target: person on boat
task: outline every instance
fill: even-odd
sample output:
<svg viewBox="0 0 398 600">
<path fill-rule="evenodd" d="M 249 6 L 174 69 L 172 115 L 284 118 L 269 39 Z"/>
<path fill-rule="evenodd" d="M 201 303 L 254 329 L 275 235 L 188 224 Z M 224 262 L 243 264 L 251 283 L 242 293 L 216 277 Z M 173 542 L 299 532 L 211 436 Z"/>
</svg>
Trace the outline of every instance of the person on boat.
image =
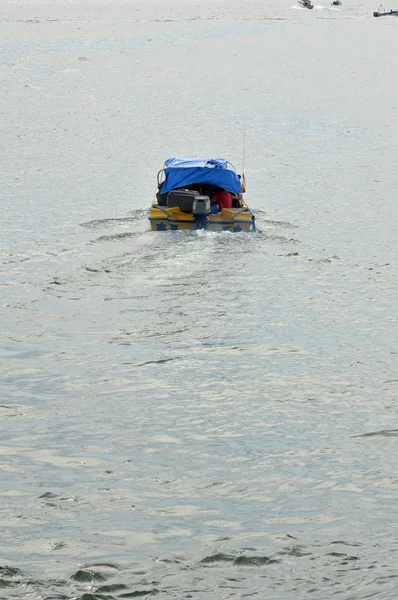
<svg viewBox="0 0 398 600">
<path fill-rule="evenodd" d="M 219 188 L 218 187 L 211 197 L 211 208 L 212 214 L 219 212 L 224 208 L 232 208 L 233 204 L 232 203 L 232 194 L 226 190 Z"/>
<path fill-rule="evenodd" d="M 221 211 L 224 208 L 228 208 L 228 209 L 232 208 L 232 197 L 231 193 L 225 190 L 222 190 L 216 193 L 216 201 L 219 206 Z"/>
</svg>

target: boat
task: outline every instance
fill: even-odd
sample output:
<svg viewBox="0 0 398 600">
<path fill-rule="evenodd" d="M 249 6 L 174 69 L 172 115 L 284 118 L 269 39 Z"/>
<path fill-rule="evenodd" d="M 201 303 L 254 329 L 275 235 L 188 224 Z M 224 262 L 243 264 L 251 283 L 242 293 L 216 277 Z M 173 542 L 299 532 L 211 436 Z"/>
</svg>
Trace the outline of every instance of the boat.
<svg viewBox="0 0 398 600">
<path fill-rule="evenodd" d="M 162 169 L 157 174 L 157 190 L 149 214 L 151 229 L 155 231 L 184 230 L 204 230 L 239 232 L 244 231 L 255 231 L 255 218 L 243 198 L 245 187 L 244 175 L 238 175 L 233 165 L 223 158 L 174 157 L 166 160 Z"/>
<path fill-rule="evenodd" d="M 314 7 L 310 0 L 297 0 L 297 4 L 302 7 L 304 8 L 313 9 Z"/>
<path fill-rule="evenodd" d="M 379 7 L 379 11 L 374 12 L 373 15 L 374 17 L 387 16 L 398 16 L 398 9 L 396 10 L 392 10 L 385 12 L 384 13 L 382 7 Z"/>
<path fill-rule="evenodd" d="M 330 4 L 333 6 L 341 6 L 342 4 L 341 0 L 335 0 Z"/>
</svg>

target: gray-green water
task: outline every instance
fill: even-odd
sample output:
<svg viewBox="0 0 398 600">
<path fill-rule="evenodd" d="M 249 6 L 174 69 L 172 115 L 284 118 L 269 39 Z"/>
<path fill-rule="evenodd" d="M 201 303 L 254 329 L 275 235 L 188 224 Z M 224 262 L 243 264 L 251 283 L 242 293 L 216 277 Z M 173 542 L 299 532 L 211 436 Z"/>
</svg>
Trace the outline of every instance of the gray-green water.
<svg viewBox="0 0 398 600">
<path fill-rule="evenodd" d="M 308 12 L 289 2 L 140 2 L 85 2 L 2 2 L 0 14 L 1 297 L 0 584 L 2 598 L 36 600 L 116 600 L 157 594 L 159 598 L 236 599 L 394 599 L 398 596 L 397 467 L 397 204 L 398 88 L 395 71 L 398 20 L 372 17 L 376 4 L 346 0 L 340 9 L 325 3 Z M 257 217 L 256 234 L 151 233 L 147 215 L 162 160 L 175 155 L 225 156 L 241 170 L 245 122 L 247 199 Z"/>
</svg>

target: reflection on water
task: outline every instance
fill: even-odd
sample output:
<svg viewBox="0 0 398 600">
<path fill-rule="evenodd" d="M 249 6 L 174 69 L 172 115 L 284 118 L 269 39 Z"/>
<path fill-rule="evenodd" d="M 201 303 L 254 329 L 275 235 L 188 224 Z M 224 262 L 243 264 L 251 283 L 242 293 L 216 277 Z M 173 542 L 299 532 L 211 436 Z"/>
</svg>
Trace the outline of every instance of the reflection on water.
<svg viewBox="0 0 398 600">
<path fill-rule="evenodd" d="M 186 598 L 297 598 L 395 598 L 396 410 L 396 139 L 396 97 L 386 75 L 386 58 L 396 49 L 394 31 L 358 5 L 312 11 L 256 3 L 153 4 L 20 1 L 4 7 L 0 110 L 7 117 L 2 138 L 1 335 L 1 514 L 0 585 L 4 598 L 98 600 L 155 596 Z M 257 233 L 151 232 L 147 214 L 161 162 L 170 155 L 225 155 L 240 169 L 245 122 L 245 167 L 249 204 L 256 216 Z"/>
</svg>

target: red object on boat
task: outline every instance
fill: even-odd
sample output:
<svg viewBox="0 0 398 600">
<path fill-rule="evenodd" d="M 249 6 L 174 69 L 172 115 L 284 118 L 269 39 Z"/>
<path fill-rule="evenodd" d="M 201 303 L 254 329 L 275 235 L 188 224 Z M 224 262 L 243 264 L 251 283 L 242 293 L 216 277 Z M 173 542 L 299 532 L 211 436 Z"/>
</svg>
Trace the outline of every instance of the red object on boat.
<svg viewBox="0 0 398 600">
<path fill-rule="evenodd" d="M 224 208 L 232 208 L 232 197 L 230 193 L 224 190 L 222 191 L 217 192 L 214 198 L 215 202 L 218 204 L 220 211 Z"/>
</svg>

